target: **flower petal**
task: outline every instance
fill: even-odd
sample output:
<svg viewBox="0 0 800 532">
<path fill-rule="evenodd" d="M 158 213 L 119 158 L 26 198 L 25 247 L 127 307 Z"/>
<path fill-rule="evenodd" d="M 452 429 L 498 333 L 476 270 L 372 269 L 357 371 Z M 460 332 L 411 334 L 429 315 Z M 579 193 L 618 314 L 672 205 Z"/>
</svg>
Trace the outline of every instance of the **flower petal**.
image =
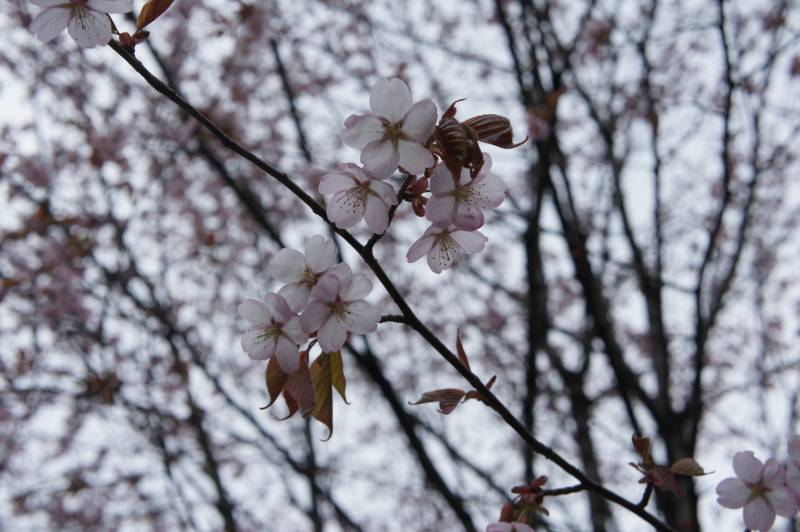
<svg viewBox="0 0 800 532">
<path fill-rule="evenodd" d="M 460 246 L 456 242 L 449 233 L 442 233 L 436 240 L 427 256 L 427 262 L 432 271 L 436 273 L 440 273 L 445 269 L 451 267 L 454 263 L 458 261 L 463 253 Z"/>
<path fill-rule="evenodd" d="M 292 312 L 289 307 L 284 297 L 278 294 L 270 293 L 265 298 L 265 304 L 272 318 L 276 323 L 283 324 L 290 320 L 293 316 Z"/>
<path fill-rule="evenodd" d="M 766 496 L 774 511 L 779 515 L 786 517 L 792 517 L 797 511 L 798 507 L 797 502 L 789 490 L 783 488 L 779 488 L 767 492 Z"/>
<path fill-rule="evenodd" d="M 29 0 L 34 4 L 40 7 L 47 8 L 62 5 L 66 3 L 66 0 Z"/>
<path fill-rule="evenodd" d="M 362 191 L 349 189 L 341 191 L 333 195 L 329 200 L 327 204 L 326 213 L 328 219 L 340 228 L 348 228 L 358 223 L 363 218 L 366 208 L 365 199 Z"/>
<path fill-rule="evenodd" d="M 465 202 L 462 202 L 457 204 L 453 218 L 454 225 L 459 229 L 466 231 L 475 231 L 484 225 L 484 216 L 480 208 Z"/>
<path fill-rule="evenodd" d="M 297 345 L 300 345 L 304 343 L 308 337 L 302 328 L 299 317 L 294 317 L 282 326 L 282 332 Z"/>
<path fill-rule="evenodd" d="M 308 301 L 310 292 L 310 289 L 308 285 L 304 283 L 290 283 L 282 287 L 277 294 L 284 298 L 292 312 L 299 312 L 304 308 Z"/>
<path fill-rule="evenodd" d="M 751 489 L 741 480 L 737 478 L 729 478 L 720 482 L 716 488 L 716 492 L 718 496 L 717 503 L 726 508 L 735 509 L 741 508 L 745 505 L 751 494 Z"/>
<path fill-rule="evenodd" d="M 238 307 L 238 314 L 244 319 L 254 324 L 269 324 L 271 317 L 266 305 L 259 301 L 251 298 L 249 299 L 245 299 Z"/>
<path fill-rule="evenodd" d="M 306 260 L 303 254 L 294 249 L 285 248 L 278 251 L 272 258 L 267 266 L 266 273 L 279 281 L 287 283 L 294 282 L 298 282 L 302 280 L 306 266 Z"/>
<path fill-rule="evenodd" d="M 761 480 L 761 475 L 764 465 L 761 461 L 757 459 L 751 451 L 744 451 L 735 454 L 733 460 L 733 469 L 738 477 L 748 484 L 755 484 Z"/>
<path fill-rule="evenodd" d="M 455 189 L 456 185 L 451 173 L 449 169 L 443 164 L 437 165 L 432 174 L 430 180 L 430 189 L 433 196 L 441 196 L 451 192 Z"/>
<path fill-rule="evenodd" d="M 322 326 L 318 333 L 318 338 L 319 344 L 324 352 L 332 352 L 339 351 L 345 343 L 347 335 L 347 331 L 344 326 L 335 316 L 330 316 Z"/>
<path fill-rule="evenodd" d="M 761 483 L 768 488 L 774 489 L 783 487 L 784 483 L 784 477 L 785 475 L 783 467 L 776 459 L 770 458 L 766 462 L 761 474 Z"/>
<path fill-rule="evenodd" d="M 745 524 L 749 529 L 754 530 L 765 531 L 770 529 L 775 520 L 775 513 L 766 500 L 762 497 L 757 497 L 747 503 L 744 507 L 743 515 Z"/>
<path fill-rule="evenodd" d="M 388 211 L 388 206 L 382 200 L 375 196 L 369 195 L 366 202 L 366 208 L 364 218 L 367 226 L 370 231 L 375 234 L 382 234 L 386 231 L 389 222 Z"/>
<path fill-rule="evenodd" d="M 336 299 L 337 295 L 339 295 L 340 289 L 343 283 L 349 282 L 349 279 L 340 279 L 337 275 L 325 274 L 318 281 L 311 293 L 311 299 L 320 300 L 329 303 L 333 303 Z"/>
<path fill-rule="evenodd" d="M 294 373 L 299 368 L 299 351 L 298 346 L 285 336 L 280 336 L 277 342 L 275 352 L 276 357 L 281 368 L 285 373 L 290 374 Z"/>
<path fill-rule="evenodd" d="M 371 173 L 379 178 L 387 177 L 394 173 L 397 168 L 400 157 L 398 150 L 390 140 L 385 140 L 381 139 L 370 143 L 366 145 L 361 154 L 361 161 Z"/>
<path fill-rule="evenodd" d="M 106 13 L 126 13 L 132 10 L 132 4 L 130 0 L 89 0 L 88 2 L 89 8 Z"/>
<path fill-rule="evenodd" d="M 456 208 L 456 201 L 454 196 L 450 195 L 451 196 L 439 196 L 441 197 L 431 196 L 426 204 L 425 213 L 427 219 L 434 223 L 439 223 L 448 222 L 448 226 L 454 217 Z"/>
<path fill-rule="evenodd" d="M 464 253 L 473 254 L 481 252 L 484 248 L 488 238 L 478 231 L 455 231 L 451 233 L 451 237 L 456 241 Z"/>
<path fill-rule="evenodd" d="M 244 350 L 252 360 L 265 360 L 271 357 L 275 349 L 275 339 L 266 337 L 263 328 L 251 328 L 242 335 L 241 343 Z"/>
<path fill-rule="evenodd" d="M 435 161 L 431 152 L 419 143 L 405 140 L 400 140 L 398 146 L 399 156 L 398 165 L 407 172 L 414 175 L 420 174 L 433 165 Z"/>
<path fill-rule="evenodd" d="M 312 301 L 304 310 L 300 318 L 301 327 L 305 333 L 310 334 L 318 330 L 331 315 L 330 307 L 325 302 L 317 300 L 318 301 Z"/>
<path fill-rule="evenodd" d="M 370 181 L 370 190 L 377 194 L 380 198 L 387 206 L 397 204 L 397 194 L 393 186 L 386 182 L 372 178 Z"/>
<path fill-rule="evenodd" d="M 349 330 L 356 334 L 368 334 L 375 331 L 380 318 L 378 310 L 371 304 L 362 300 L 358 300 L 347 305 L 347 312 L 344 318 L 344 326 Z"/>
<path fill-rule="evenodd" d="M 106 14 L 91 10 L 86 7 L 81 7 L 79 15 L 74 13 L 68 24 L 68 31 L 70 35 L 80 47 L 89 48 L 106 44 L 112 39 L 112 30 L 110 18 Z"/>
<path fill-rule="evenodd" d="M 428 98 L 413 104 L 405 117 L 403 121 L 402 131 L 412 139 L 420 143 L 426 142 L 433 132 L 435 128 L 437 113 L 435 104 Z"/>
<path fill-rule="evenodd" d="M 37 15 L 34 19 L 29 27 L 30 31 L 42 42 L 47 42 L 53 39 L 58 35 L 66 28 L 70 21 L 70 11 L 68 8 L 56 7 L 50 7 Z"/>
<path fill-rule="evenodd" d="M 483 209 L 496 208 L 505 200 L 505 183 L 497 176 L 493 174 L 487 174 L 478 177 L 475 183 L 471 184 L 471 192 L 468 196 L 468 202 Z"/>
<path fill-rule="evenodd" d="M 370 114 L 363 114 L 359 115 L 352 115 L 347 118 L 345 122 L 345 128 L 341 134 L 342 139 L 345 144 L 356 149 L 362 149 L 369 143 L 382 138 L 385 130 L 383 124 L 374 116 Z"/>
<path fill-rule="evenodd" d="M 406 258 L 409 263 L 417 261 L 423 256 L 427 254 L 431 249 L 435 240 L 435 235 L 429 234 L 426 230 L 426 233 L 411 245 L 406 255 Z"/>
<path fill-rule="evenodd" d="M 320 235 L 314 235 L 307 243 L 305 247 L 305 259 L 308 265 L 313 272 L 318 274 L 323 272 L 333 265 L 336 259 L 336 248 L 333 241 Z"/>
<path fill-rule="evenodd" d="M 358 274 L 354 274 L 351 279 L 348 287 L 342 291 L 342 300 L 346 302 L 351 302 L 362 299 L 370 293 L 372 289 L 372 283 L 366 275 Z"/>
<path fill-rule="evenodd" d="M 383 79 L 377 82 L 372 88 L 370 96 L 370 110 L 373 115 L 387 119 L 392 123 L 396 123 L 403 119 L 409 111 L 412 105 L 411 95 L 409 89 L 405 83 L 398 78 L 393 78 L 389 80 Z"/>
<path fill-rule="evenodd" d="M 797 462 L 800 462 L 800 435 L 796 435 L 789 439 L 788 446 L 788 454 L 791 459 Z"/>
<path fill-rule="evenodd" d="M 357 185 L 356 181 L 349 173 L 341 172 L 334 172 L 323 176 L 318 187 L 318 192 L 325 195 L 330 194 L 334 194 L 338 192 L 352 188 Z"/>
</svg>

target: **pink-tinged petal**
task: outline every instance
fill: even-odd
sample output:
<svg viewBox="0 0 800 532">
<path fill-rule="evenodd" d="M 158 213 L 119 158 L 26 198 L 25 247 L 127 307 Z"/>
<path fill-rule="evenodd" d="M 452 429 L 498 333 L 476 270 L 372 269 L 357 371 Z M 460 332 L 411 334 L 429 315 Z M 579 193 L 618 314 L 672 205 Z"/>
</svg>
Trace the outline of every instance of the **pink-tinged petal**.
<svg viewBox="0 0 800 532">
<path fill-rule="evenodd" d="M 351 278 L 348 288 L 342 290 L 342 301 L 350 302 L 362 299 L 370 293 L 372 289 L 372 283 L 366 275 L 358 274 L 354 274 Z"/>
<path fill-rule="evenodd" d="M 62 5 L 68 2 L 65 0 L 29 0 L 35 5 L 45 8 Z"/>
<path fill-rule="evenodd" d="M 284 297 L 278 294 L 270 293 L 265 298 L 265 305 L 273 319 L 276 323 L 281 324 L 285 323 L 293 317 L 293 314 L 288 305 Z"/>
<path fill-rule="evenodd" d="M 388 206 L 382 200 L 375 196 L 369 195 L 366 202 L 366 208 L 364 218 L 367 226 L 370 231 L 375 234 L 382 234 L 386 231 L 389 222 L 388 211 Z"/>
<path fill-rule="evenodd" d="M 454 196 L 443 196 L 439 197 L 433 196 L 428 199 L 425 211 L 426 218 L 434 223 L 439 223 L 448 222 L 448 224 L 453 220 L 455 212 L 456 204 Z"/>
<path fill-rule="evenodd" d="M 394 173 L 398 166 L 400 156 L 397 149 L 390 140 L 378 140 L 370 143 L 364 148 L 361 154 L 361 161 L 372 174 L 380 178 L 387 177 Z"/>
<path fill-rule="evenodd" d="M 281 336 L 277 342 L 275 352 L 276 357 L 281 368 L 285 373 L 290 374 L 297 370 L 299 366 L 299 353 L 298 346 L 285 336 Z"/>
<path fill-rule="evenodd" d="M 452 192 L 455 188 L 456 184 L 449 169 L 443 164 L 438 164 L 431 175 L 430 182 L 430 189 L 433 196 L 442 196 Z"/>
<path fill-rule="evenodd" d="M 353 274 L 350 268 L 346 263 L 342 262 L 333 266 L 327 270 L 326 275 L 333 275 L 337 277 L 342 281 L 348 278 Z"/>
<path fill-rule="evenodd" d="M 363 300 L 359 300 L 348 304 L 346 313 L 344 317 L 344 324 L 346 328 L 356 334 L 368 334 L 375 331 L 380 318 L 378 310 L 371 304 Z"/>
<path fill-rule="evenodd" d="M 277 252 L 272 258 L 267 266 L 266 273 L 279 281 L 287 283 L 294 282 L 298 282 L 302 280 L 306 267 L 306 260 L 303 254 L 294 249 L 284 248 Z"/>
<path fill-rule="evenodd" d="M 752 530 L 765 531 L 770 529 L 775 520 L 775 513 L 766 500 L 762 497 L 757 497 L 747 503 L 744 507 L 743 514 L 745 525 Z"/>
<path fill-rule="evenodd" d="M 88 2 L 89 8 L 106 13 L 126 13 L 132 10 L 132 4 L 130 0 L 89 0 Z"/>
<path fill-rule="evenodd" d="M 36 16 L 28 29 L 42 42 L 47 42 L 53 39 L 58 35 L 66 28 L 70 21 L 70 11 L 68 8 L 52 7 L 43 11 Z"/>
<path fill-rule="evenodd" d="M 352 177 L 354 181 L 360 184 L 370 180 L 377 179 L 373 175 L 369 170 L 362 166 L 357 165 L 352 163 L 344 163 L 339 165 L 339 167 L 347 171 Z"/>
<path fill-rule="evenodd" d="M 265 360 L 271 357 L 275 349 L 275 339 L 267 337 L 264 333 L 263 328 L 251 328 L 242 335 L 241 343 L 244 350 L 252 360 Z"/>
<path fill-rule="evenodd" d="M 794 461 L 790 461 L 787 467 L 785 478 L 786 486 L 797 496 L 800 502 L 800 468 Z"/>
<path fill-rule="evenodd" d="M 370 182 L 370 189 L 377 194 L 384 203 L 388 206 L 393 205 L 397 203 L 397 193 L 392 185 L 383 181 L 373 179 Z"/>
<path fill-rule="evenodd" d="M 333 303 L 338 295 L 342 284 L 349 282 L 349 279 L 341 279 L 337 276 L 326 273 L 318 281 L 311 294 L 311 299 L 320 300 L 329 303 Z"/>
<path fill-rule="evenodd" d="M 68 25 L 68 31 L 70 35 L 80 47 L 89 48 L 106 44 L 112 39 L 112 31 L 111 22 L 108 15 L 85 8 L 84 7 L 79 15 L 73 15 Z"/>
<path fill-rule="evenodd" d="M 314 273 L 322 273 L 333 265 L 336 259 L 336 248 L 333 241 L 320 235 L 315 235 L 307 241 L 305 248 L 305 258 L 308 265 Z"/>
<path fill-rule="evenodd" d="M 770 457 L 765 464 L 761 474 L 761 481 L 764 486 L 773 489 L 783 487 L 784 483 L 784 471 L 783 466 L 775 459 Z"/>
<path fill-rule="evenodd" d="M 745 505 L 751 494 L 751 489 L 741 480 L 737 478 L 729 478 L 720 482 L 716 488 L 716 492 L 718 496 L 717 503 L 726 508 L 735 509 L 741 508 Z"/>
<path fill-rule="evenodd" d="M 427 256 L 427 262 L 432 271 L 436 273 L 440 273 L 445 269 L 450 268 L 454 263 L 460 259 L 463 253 L 460 246 L 456 242 L 449 234 L 444 234 L 435 240 L 435 242 Z"/>
<path fill-rule="evenodd" d="M 751 484 L 755 484 L 761 480 L 761 474 L 765 465 L 754 456 L 753 452 L 749 451 L 735 453 L 733 460 L 733 468 L 737 476 L 746 483 Z"/>
<path fill-rule="evenodd" d="M 310 334 L 318 330 L 331 315 L 330 307 L 325 302 L 317 300 L 318 301 L 312 301 L 304 310 L 300 318 L 301 327 L 306 334 Z"/>
<path fill-rule="evenodd" d="M 308 336 L 303 330 L 299 318 L 295 316 L 282 326 L 282 332 L 297 345 L 301 345 L 307 340 Z"/>
<path fill-rule="evenodd" d="M 435 104 L 429 99 L 425 99 L 412 105 L 408 113 L 403 121 L 402 131 L 410 138 L 420 143 L 425 143 L 432 134 L 434 130 L 437 117 L 437 112 Z"/>
<path fill-rule="evenodd" d="M 484 248 L 488 238 L 481 233 L 476 231 L 455 231 L 450 234 L 451 236 L 460 247 L 463 252 L 469 254 L 473 254 L 481 252 Z"/>
<path fill-rule="evenodd" d="M 788 454 L 791 459 L 796 462 L 800 463 L 800 435 L 796 435 L 789 439 L 788 446 Z"/>
<path fill-rule="evenodd" d="M 414 175 L 422 174 L 425 170 L 433 165 L 435 161 L 431 152 L 419 143 L 405 140 L 400 140 L 398 144 L 399 157 L 398 164 L 401 167 L 407 172 Z"/>
<path fill-rule="evenodd" d="M 335 316 L 330 316 L 318 331 L 318 338 L 319 344 L 324 352 L 332 352 L 339 351 L 345 343 L 347 335 L 347 331 L 344 326 Z"/>
<path fill-rule="evenodd" d="M 360 115 L 352 115 L 347 118 L 345 122 L 345 130 L 342 131 L 341 136 L 344 143 L 349 146 L 356 149 L 362 149 L 368 144 L 383 137 L 385 132 L 383 124 L 374 116 L 370 114 L 362 114 Z"/>
<path fill-rule="evenodd" d="M 786 517 L 792 517 L 797 511 L 798 507 L 797 502 L 791 492 L 785 488 L 779 488 L 768 492 L 767 492 L 766 496 L 770 505 L 777 514 Z"/>
<path fill-rule="evenodd" d="M 466 231 L 473 231 L 483 226 L 484 222 L 484 216 L 481 210 L 475 206 L 464 203 L 459 203 L 455 209 L 455 214 L 453 218 L 454 225 L 459 229 Z"/>
<path fill-rule="evenodd" d="M 338 192 L 352 188 L 358 184 L 351 174 L 340 172 L 336 172 L 334 173 L 330 173 L 323 176 L 318 187 L 318 191 L 323 195 L 334 194 Z"/>
<path fill-rule="evenodd" d="M 364 213 L 366 209 L 366 204 L 364 196 L 362 192 L 358 190 L 346 190 L 334 194 L 328 201 L 326 209 L 326 214 L 329 220 L 335 224 L 338 228 L 349 228 L 356 224 L 364 217 Z"/>
<path fill-rule="evenodd" d="M 478 178 L 475 183 L 471 185 L 471 193 L 467 199 L 472 204 L 483 209 L 496 208 L 505 200 L 505 183 L 498 177 L 493 174 L 488 174 Z"/>
<path fill-rule="evenodd" d="M 396 123 L 403 119 L 409 111 L 412 105 L 411 94 L 406 84 L 398 78 L 393 78 L 389 80 L 384 79 L 379 81 L 373 86 L 370 96 L 370 110 L 373 115 L 387 119 L 392 123 Z"/>
<path fill-rule="evenodd" d="M 429 234 L 427 230 L 426 233 L 419 239 L 413 243 L 406 254 L 406 258 L 409 263 L 417 261 L 431 250 L 435 240 L 435 235 Z"/>
<path fill-rule="evenodd" d="M 244 319 L 254 324 L 269 324 L 271 317 L 266 305 L 263 303 L 254 299 L 245 299 L 238 307 L 238 314 Z"/>
<path fill-rule="evenodd" d="M 512 527 L 512 523 L 494 523 L 487 526 L 486 532 L 513 532 Z"/>
<path fill-rule="evenodd" d="M 308 301 L 310 292 L 310 289 L 306 283 L 290 283 L 282 287 L 277 294 L 284 298 L 292 312 L 299 312 L 304 308 Z"/>
</svg>

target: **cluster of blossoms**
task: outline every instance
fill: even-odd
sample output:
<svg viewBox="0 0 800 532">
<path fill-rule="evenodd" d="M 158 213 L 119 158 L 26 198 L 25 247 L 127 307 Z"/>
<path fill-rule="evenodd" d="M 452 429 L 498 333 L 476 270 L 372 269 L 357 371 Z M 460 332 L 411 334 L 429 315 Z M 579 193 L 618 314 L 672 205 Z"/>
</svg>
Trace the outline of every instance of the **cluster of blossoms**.
<svg viewBox="0 0 800 532">
<path fill-rule="evenodd" d="M 465 256 L 482 251 L 488 239 L 477 230 L 484 224 L 484 210 L 496 208 L 503 202 L 506 187 L 500 178 L 491 173 L 491 158 L 479 150 L 478 141 L 511 149 L 511 129 L 507 119 L 496 115 L 483 115 L 460 123 L 454 117 L 456 111 L 454 103 L 437 123 L 437 107 L 428 99 L 413 103 L 409 88 L 398 78 L 379 81 L 370 92 L 370 112 L 348 116 L 342 136 L 346 145 L 361 150 L 361 165 L 342 164 L 337 171 L 324 175 L 317 190 L 326 197 L 328 219 L 339 228 L 350 228 L 364 218 L 367 228 L 374 234 L 383 234 L 389 225 L 393 207 L 403 200 L 411 202 L 417 215 L 426 217 L 432 224 L 407 252 L 407 260 L 412 263 L 425 255 L 432 271 L 440 273 Z M 400 198 L 388 179 L 399 169 L 406 177 L 406 185 Z"/>
<path fill-rule="evenodd" d="M 126 13 L 132 10 L 132 0 L 29 0 L 34 4 L 45 9 L 36 16 L 30 25 L 30 29 L 42 42 L 47 42 L 55 38 L 66 28 L 71 36 L 80 47 L 88 48 L 107 44 L 112 38 L 113 28 L 109 13 Z"/>
<path fill-rule="evenodd" d="M 716 488 L 718 504 L 731 509 L 743 508 L 743 517 L 746 527 L 751 530 L 764 531 L 768 530 L 773 526 L 776 515 L 791 517 L 796 514 L 800 505 L 800 436 L 794 436 L 788 442 L 788 458 L 784 464 L 771 457 L 764 463 L 757 459 L 751 451 L 738 452 L 733 459 L 733 467 L 736 477 L 723 480 Z"/>
<path fill-rule="evenodd" d="M 242 347 L 253 360 L 264 360 L 275 357 L 284 373 L 290 374 L 298 369 L 300 348 L 306 341 L 315 336 L 323 352 L 338 352 L 347 340 L 348 334 L 367 334 L 376 330 L 380 316 L 378 310 L 364 299 L 372 289 L 372 284 L 366 276 L 353 273 L 346 263 L 336 263 L 336 250 L 333 241 L 318 235 L 308 240 L 303 254 L 294 249 L 284 248 L 274 255 L 267 267 L 267 274 L 286 284 L 276 293 L 268 294 L 263 302 L 248 298 L 239 305 L 239 315 L 253 325 L 242 336 Z"/>
</svg>

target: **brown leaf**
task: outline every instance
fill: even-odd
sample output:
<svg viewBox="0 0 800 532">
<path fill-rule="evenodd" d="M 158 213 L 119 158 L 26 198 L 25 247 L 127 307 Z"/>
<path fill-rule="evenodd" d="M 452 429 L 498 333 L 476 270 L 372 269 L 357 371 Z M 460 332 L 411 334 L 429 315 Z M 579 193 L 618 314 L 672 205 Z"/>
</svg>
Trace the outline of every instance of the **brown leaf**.
<svg viewBox="0 0 800 532">
<path fill-rule="evenodd" d="M 149 0 L 142 8 L 137 18 L 136 28 L 137 32 L 154 21 L 166 11 L 175 0 Z"/>
<path fill-rule="evenodd" d="M 470 369 L 470 365 L 460 337 L 460 330 L 457 330 L 456 346 L 458 357 L 462 364 L 468 369 Z"/>
<path fill-rule="evenodd" d="M 408 403 L 414 405 L 435 402 L 439 402 L 439 412 L 446 415 L 451 413 L 458 405 L 465 395 L 463 390 L 452 388 L 447 388 L 423 393 L 420 399 L 416 402 Z"/>
<path fill-rule="evenodd" d="M 471 399 L 475 399 L 480 401 L 487 405 L 489 404 L 486 399 L 481 393 L 476 390 L 471 390 L 465 394 L 464 402 Z M 485 385 L 488 390 L 491 389 L 496 380 L 496 374 L 488 380 Z"/>
<path fill-rule="evenodd" d="M 313 385 L 315 401 L 313 417 L 324 424 L 329 428 L 328 440 L 333 435 L 333 428 L 332 389 L 336 389 L 346 402 L 345 389 L 346 383 L 343 371 L 340 351 L 332 353 L 323 353 L 312 363 L 310 371 Z"/>
<path fill-rule="evenodd" d="M 646 461 L 651 457 L 651 441 L 649 438 L 640 436 L 639 434 L 634 434 L 632 437 L 632 442 L 635 449 L 640 456 Z"/>
<path fill-rule="evenodd" d="M 687 458 L 680 459 L 670 466 L 671 473 L 687 476 L 701 476 L 709 474 L 711 472 L 706 472 L 693 458 L 689 457 Z"/>
<path fill-rule="evenodd" d="M 513 131 L 509 120 L 503 116 L 492 114 L 481 115 L 465 120 L 462 124 L 474 131 L 479 141 L 497 146 L 505 149 L 509 149 L 517 147 L 523 144 L 528 140 L 527 137 L 519 143 L 515 144 L 513 141 Z"/>
<path fill-rule="evenodd" d="M 311 376 L 305 359 L 301 357 L 300 366 L 294 373 L 289 376 L 285 384 L 284 390 L 284 394 L 289 394 L 297 403 L 304 415 L 307 415 L 313 411 L 315 404 L 315 399 L 313 386 Z"/>
<path fill-rule="evenodd" d="M 284 389 L 283 396 L 288 408 L 288 414 L 282 418 L 278 418 L 279 422 L 290 418 L 296 413 L 299 408 L 297 401 L 293 398 L 288 390 Z"/>
<path fill-rule="evenodd" d="M 267 389 L 270 397 L 270 402 L 261 409 L 265 409 L 271 406 L 276 401 L 283 389 L 289 377 L 280 367 L 276 359 L 272 357 L 268 362 L 265 376 Z"/>
</svg>

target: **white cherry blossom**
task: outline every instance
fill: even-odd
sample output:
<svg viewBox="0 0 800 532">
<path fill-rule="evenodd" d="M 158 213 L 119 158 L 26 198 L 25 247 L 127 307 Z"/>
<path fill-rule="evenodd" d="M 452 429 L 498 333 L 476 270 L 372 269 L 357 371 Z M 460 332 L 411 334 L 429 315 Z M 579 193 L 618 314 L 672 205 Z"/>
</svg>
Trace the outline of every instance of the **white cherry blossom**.
<svg viewBox="0 0 800 532">
<path fill-rule="evenodd" d="M 432 271 L 438 274 L 455 264 L 465 256 L 477 253 L 483 250 L 488 239 L 481 233 L 477 231 L 467 231 L 461 230 L 452 225 L 448 226 L 438 226 L 433 224 L 423 234 L 409 249 L 406 257 L 409 262 L 414 262 L 427 254 L 427 262 Z"/>
<path fill-rule="evenodd" d="M 484 223 L 484 216 L 482 210 L 496 208 L 503 202 L 505 195 L 505 184 L 499 177 L 491 173 L 491 158 L 484 153 L 484 164 L 476 177 L 472 180 L 469 169 L 462 169 L 457 183 L 448 167 L 443 164 L 438 164 L 430 179 L 431 196 L 426 204 L 426 217 L 431 221 L 438 224 L 452 223 L 460 229 L 470 231 L 480 228 Z"/>
<path fill-rule="evenodd" d="M 39 40 L 47 42 L 53 39 L 66 28 L 71 36 L 80 47 L 88 48 L 106 44 L 112 39 L 112 25 L 107 13 L 125 13 L 131 11 L 132 5 L 130 0 L 30 0 L 36 5 L 45 9 L 36 16 L 30 26 L 30 31 L 36 35 Z"/>
<path fill-rule="evenodd" d="M 286 373 L 290 374 L 297 370 L 299 363 L 299 347 L 307 338 L 300 324 L 299 317 L 291 311 L 284 298 L 276 294 L 268 294 L 263 303 L 254 299 L 246 299 L 239 305 L 238 310 L 241 317 L 253 324 L 242 336 L 241 343 L 244 350 L 253 360 L 264 360 L 276 357 L 281 369 Z"/>
<path fill-rule="evenodd" d="M 351 274 L 348 265 L 344 263 L 334 264 L 336 260 L 336 251 L 335 244 L 330 240 L 320 235 L 315 235 L 307 241 L 304 254 L 294 249 L 286 248 L 282 249 L 272 257 L 267 267 L 267 274 L 282 282 L 288 283 L 277 292 L 287 301 L 292 311 L 299 312 L 303 309 L 308 301 L 309 294 L 323 274 L 332 271 L 344 276 Z"/>
<path fill-rule="evenodd" d="M 417 175 L 434 164 L 433 154 L 423 145 L 434 131 L 437 115 L 435 104 L 429 98 L 412 104 L 411 94 L 406 84 L 398 78 L 380 80 L 372 89 L 370 97 L 370 113 L 349 116 L 346 121 L 342 137 L 347 145 L 361 150 L 361 161 L 377 177 L 388 177 L 400 166 L 408 173 Z"/>
<path fill-rule="evenodd" d="M 325 274 L 311 293 L 312 300 L 302 313 L 300 320 L 303 330 L 310 335 L 316 330 L 319 344 L 324 352 L 334 352 L 340 350 L 346 341 L 348 333 L 364 335 L 375 331 L 381 315 L 374 306 L 363 299 L 372 290 L 372 284 L 366 276 L 359 274 L 342 277 L 332 274 Z"/>
<path fill-rule="evenodd" d="M 774 523 L 776 514 L 789 517 L 797 512 L 797 502 L 784 484 L 784 469 L 774 458 L 770 458 L 765 464 L 756 458 L 751 451 L 737 453 L 733 459 L 733 467 L 737 477 L 723 480 L 716 488 L 717 502 L 722 506 L 733 509 L 743 508 L 743 516 L 745 525 L 752 530 L 765 531 L 770 529 Z"/>
<path fill-rule="evenodd" d="M 341 164 L 338 171 L 324 175 L 318 188 L 319 192 L 325 195 L 330 195 L 327 199 L 327 216 L 337 227 L 347 228 L 357 224 L 363 217 L 370 231 L 376 234 L 382 234 L 388 226 L 388 213 L 390 206 L 397 203 L 397 197 L 394 188 L 389 184 L 378 179 L 365 168 L 360 168 L 354 164 Z"/>
</svg>

